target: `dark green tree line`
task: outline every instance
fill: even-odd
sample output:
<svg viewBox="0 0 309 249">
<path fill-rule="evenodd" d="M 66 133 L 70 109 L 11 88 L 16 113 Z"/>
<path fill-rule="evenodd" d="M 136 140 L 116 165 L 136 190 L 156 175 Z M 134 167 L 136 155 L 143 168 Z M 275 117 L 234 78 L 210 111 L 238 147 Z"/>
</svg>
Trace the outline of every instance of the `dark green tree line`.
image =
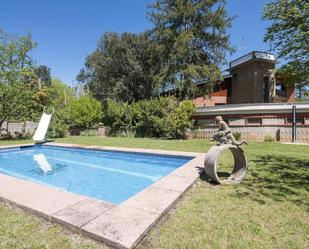
<svg viewBox="0 0 309 249">
<path fill-rule="evenodd" d="M 210 91 L 213 85 L 221 79 L 220 65 L 224 62 L 225 53 L 232 51 L 227 30 L 231 24 L 231 18 L 227 16 L 224 0 L 159 0 L 150 6 L 148 16 L 153 25 L 153 29 L 140 34 L 122 33 L 124 34 L 108 33 L 103 34 L 95 51 L 86 58 L 85 67 L 77 77 L 99 100 L 104 101 L 110 98 L 120 101 L 131 102 L 150 98 L 158 95 L 167 89 L 175 91 L 180 99 L 184 99 L 194 96 L 196 92 L 195 81 L 206 80 L 208 84 L 204 91 Z"/>
<path fill-rule="evenodd" d="M 206 80 L 208 88 L 204 89 L 206 91 L 211 89 L 213 85 L 221 79 L 220 65 L 225 61 L 226 52 L 232 52 L 233 50 L 230 44 L 227 30 L 231 25 L 231 19 L 226 13 L 224 0 L 158 0 L 150 6 L 148 15 L 154 26 L 151 37 L 160 47 L 160 56 L 162 59 L 161 71 L 156 75 L 156 79 L 161 85 L 175 88 L 181 100 L 192 97 L 196 94 L 196 90 L 194 82 Z"/>
<path fill-rule="evenodd" d="M 87 57 L 84 70 L 83 68 L 77 78 L 80 81 L 84 82 L 97 99 L 103 101 L 109 99 L 114 99 L 126 102 L 130 102 L 150 98 L 155 91 L 157 87 L 156 83 L 153 78 L 160 68 L 156 63 L 159 59 L 156 45 L 148 37 L 146 33 L 138 34 L 125 33 L 121 34 L 111 33 L 105 33 L 100 40 L 97 48 L 92 54 Z"/>
</svg>

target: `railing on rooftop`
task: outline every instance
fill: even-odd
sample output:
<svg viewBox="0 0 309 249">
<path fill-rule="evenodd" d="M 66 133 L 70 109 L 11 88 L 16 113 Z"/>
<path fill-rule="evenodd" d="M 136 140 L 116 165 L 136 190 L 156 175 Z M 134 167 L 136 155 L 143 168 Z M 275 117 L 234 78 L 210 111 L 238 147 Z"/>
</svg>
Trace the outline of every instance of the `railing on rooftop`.
<svg viewBox="0 0 309 249">
<path fill-rule="evenodd" d="M 271 61 L 275 61 L 275 57 L 273 54 L 265 52 L 257 51 L 252 51 L 254 52 L 250 52 L 250 53 L 240 57 L 240 58 L 234 60 L 230 62 L 230 68 L 237 66 L 251 60 L 255 59 Z"/>
</svg>

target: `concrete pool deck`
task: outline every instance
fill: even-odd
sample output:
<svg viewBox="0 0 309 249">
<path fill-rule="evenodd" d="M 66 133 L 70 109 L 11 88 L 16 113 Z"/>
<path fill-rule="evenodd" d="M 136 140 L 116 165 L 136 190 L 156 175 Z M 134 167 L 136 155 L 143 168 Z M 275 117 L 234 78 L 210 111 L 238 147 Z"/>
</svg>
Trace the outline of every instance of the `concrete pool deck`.
<svg viewBox="0 0 309 249">
<path fill-rule="evenodd" d="M 149 230 L 173 205 L 182 195 L 200 176 L 200 168 L 203 167 L 205 154 L 199 153 L 159 150 L 112 147 L 85 145 L 49 143 L 45 145 L 72 148 L 78 148 L 132 152 L 147 153 L 163 155 L 180 156 L 188 156 L 193 157 L 193 159 L 160 179 L 148 187 L 127 200 L 118 205 L 91 198 L 33 182 L 6 175 L 0 173 L 0 199 L 27 210 L 48 220 L 56 222 L 63 225 L 76 232 L 86 235 L 110 245 L 119 248 L 131 249 L 144 237 Z M 25 145 L 3 146 L 0 149 L 15 148 L 33 145 Z"/>
</svg>

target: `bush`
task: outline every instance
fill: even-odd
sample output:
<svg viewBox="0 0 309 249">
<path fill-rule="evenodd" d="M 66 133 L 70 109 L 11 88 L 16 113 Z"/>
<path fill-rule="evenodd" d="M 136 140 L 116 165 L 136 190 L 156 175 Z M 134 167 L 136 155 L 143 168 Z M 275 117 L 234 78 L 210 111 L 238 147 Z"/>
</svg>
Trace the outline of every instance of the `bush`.
<svg viewBox="0 0 309 249">
<path fill-rule="evenodd" d="M 133 114 L 132 113 L 132 106 L 126 103 L 123 103 L 117 102 L 113 100 L 109 100 L 107 104 L 107 107 L 105 119 L 105 124 L 110 127 L 109 131 L 109 135 L 125 135 L 129 133 L 132 129 Z"/>
<path fill-rule="evenodd" d="M 171 98 L 165 98 L 161 97 L 161 98 L 150 100 L 143 100 L 135 103 L 133 109 L 135 125 L 134 126 L 137 136 L 142 137 L 169 137 L 170 123 L 169 116 L 173 109 L 175 109 L 175 105 Z"/>
<path fill-rule="evenodd" d="M 65 124 L 60 122 L 56 122 L 55 127 L 55 137 L 58 138 L 62 138 L 66 136 L 68 130 L 68 126 Z"/>
<path fill-rule="evenodd" d="M 82 96 L 77 99 L 72 100 L 68 105 L 66 109 L 67 113 L 66 116 L 66 120 L 71 128 L 76 128 L 87 129 L 91 128 L 94 124 L 99 123 L 103 117 L 102 107 L 100 102 L 95 99 L 91 94 L 87 94 Z"/>
<path fill-rule="evenodd" d="M 233 133 L 234 136 L 237 141 L 240 141 L 241 137 L 241 133 L 240 132 L 237 132 Z"/>
<path fill-rule="evenodd" d="M 80 133 L 81 136 L 97 136 L 97 129 L 88 129 L 86 130 L 85 130 L 81 132 Z"/>
<path fill-rule="evenodd" d="M 187 131 L 191 129 L 193 125 L 193 120 L 192 122 L 191 117 L 195 110 L 195 107 L 192 101 L 187 100 L 180 103 L 177 107 L 174 112 L 171 113 L 170 118 L 170 123 L 169 136 L 174 139 L 183 139 L 187 138 Z"/>
<path fill-rule="evenodd" d="M 192 126 L 191 116 L 195 109 L 194 104 L 190 101 L 177 102 L 174 98 L 167 98 L 162 97 L 150 100 L 143 100 L 132 104 L 120 103 L 113 101 L 108 101 L 105 123 L 111 128 L 111 135 L 126 136 L 151 137 L 160 137 L 176 139 L 181 139 L 186 138 L 187 132 Z"/>
<path fill-rule="evenodd" d="M 264 138 L 264 142 L 273 142 L 274 140 L 274 138 L 270 135 L 266 135 Z"/>
</svg>

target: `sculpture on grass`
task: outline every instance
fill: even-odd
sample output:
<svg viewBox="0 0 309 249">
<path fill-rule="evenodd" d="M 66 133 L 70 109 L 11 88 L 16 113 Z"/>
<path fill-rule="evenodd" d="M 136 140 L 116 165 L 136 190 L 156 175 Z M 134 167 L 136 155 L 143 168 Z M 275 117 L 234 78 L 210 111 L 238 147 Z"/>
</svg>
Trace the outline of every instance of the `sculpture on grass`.
<svg viewBox="0 0 309 249">
<path fill-rule="evenodd" d="M 222 116 L 216 116 L 215 119 L 218 123 L 219 124 L 219 128 L 215 134 L 213 135 L 213 139 L 211 140 L 219 142 L 220 146 L 222 144 L 230 144 L 235 145 L 238 147 L 242 145 L 243 144 L 248 144 L 246 141 L 238 142 L 235 138 L 226 122 L 223 120 Z"/>
<path fill-rule="evenodd" d="M 243 150 L 239 147 L 243 144 L 247 144 L 246 141 L 239 142 L 236 140 L 229 127 L 226 123 L 221 116 L 216 116 L 215 119 L 219 124 L 219 128 L 213 136 L 213 140 L 218 142 L 217 145 L 210 148 L 205 157 L 204 168 L 205 166 L 205 173 L 215 182 L 221 184 L 235 184 L 241 182 L 244 178 L 246 174 L 248 166 L 247 159 Z M 217 173 L 218 165 L 218 159 L 226 149 L 229 149 L 232 153 L 234 160 L 233 170 L 228 178 L 224 180 L 220 179 Z"/>
</svg>

